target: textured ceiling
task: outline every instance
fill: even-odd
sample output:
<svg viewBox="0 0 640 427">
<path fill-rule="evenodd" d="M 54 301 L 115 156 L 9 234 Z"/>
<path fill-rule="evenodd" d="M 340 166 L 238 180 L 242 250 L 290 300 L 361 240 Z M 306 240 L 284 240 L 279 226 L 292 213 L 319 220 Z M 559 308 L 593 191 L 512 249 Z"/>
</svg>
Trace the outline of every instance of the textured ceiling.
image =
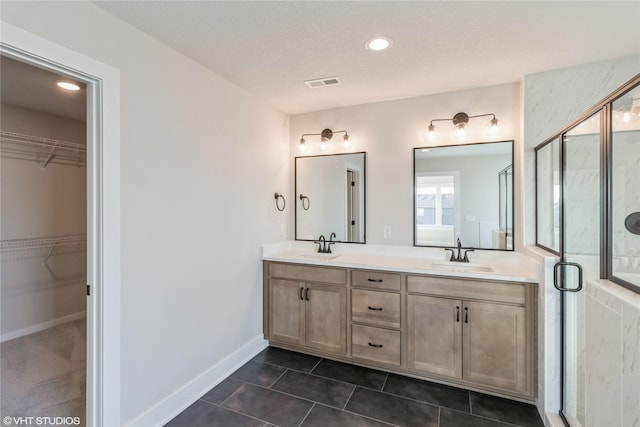
<svg viewBox="0 0 640 427">
<path fill-rule="evenodd" d="M 640 53 L 640 1 L 617 2 L 613 1 L 524 2 L 516 1 L 412 1 L 291 1 L 281 2 L 259 1 L 95 1 L 97 5 L 264 99 L 281 110 L 291 114 L 518 81 L 526 74 Z M 365 40 L 381 34 L 390 36 L 394 41 L 392 48 L 384 52 L 370 52 L 364 48 Z M 305 80 L 339 75 L 343 85 L 312 89 L 303 84 Z"/>
<path fill-rule="evenodd" d="M 50 72 L 9 58 L 2 56 L 0 60 L 0 99 L 2 103 L 30 109 L 55 115 L 82 121 L 86 121 L 86 91 L 83 86 L 81 90 L 73 92 L 61 89 L 55 83 L 60 80 L 71 81 L 71 80 Z"/>
</svg>

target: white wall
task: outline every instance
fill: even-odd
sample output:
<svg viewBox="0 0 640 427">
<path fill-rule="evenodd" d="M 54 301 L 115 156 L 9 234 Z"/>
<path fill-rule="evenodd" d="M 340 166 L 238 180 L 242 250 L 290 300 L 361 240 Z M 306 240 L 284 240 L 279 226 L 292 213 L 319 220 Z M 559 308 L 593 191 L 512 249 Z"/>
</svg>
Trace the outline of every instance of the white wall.
<svg viewBox="0 0 640 427">
<path fill-rule="evenodd" d="M 353 145 L 348 152 L 367 151 L 366 184 L 366 229 L 367 243 L 378 244 L 413 245 L 413 148 L 461 143 L 453 137 L 453 125 L 449 122 L 437 122 L 441 138 L 435 142 L 426 142 L 423 135 L 431 119 L 448 118 L 461 111 L 471 114 L 495 113 L 502 128 L 497 140 L 515 140 L 516 153 L 520 148 L 518 140 L 520 121 L 519 85 L 516 83 L 399 100 L 341 108 L 292 116 L 290 137 L 292 164 L 294 157 L 301 155 L 296 146 L 303 133 L 318 133 L 326 127 L 336 130 L 346 129 L 353 140 Z M 490 141 L 485 131 L 490 118 L 479 118 L 470 120 L 470 133 L 463 143 Z M 308 150 L 303 155 L 327 154 L 318 150 L 319 137 L 307 137 Z M 392 226 L 392 239 L 383 239 L 383 226 Z M 332 143 L 333 153 L 346 152 L 337 141 Z M 520 161 L 516 156 L 516 177 Z M 516 218 L 520 214 L 516 204 Z"/>
<path fill-rule="evenodd" d="M 525 244 L 533 244 L 535 240 L 535 188 L 534 147 L 548 138 L 585 112 L 589 108 L 629 80 L 640 70 L 640 55 L 616 60 L 583 65 L 525 76 L 523 87 L 524 139 L 524 211 L 523 231 L 525 238 Z M 559 293 L 553 287 L 552 280 L 547 280 L 539 289 L 538 304 L 538 318 L 544 327 L 539 329 L 539 347 L 543 353 L 539 357 L 539 409 L 547 412 L 547 416 L 557 413 L 560 403 L 559 380 Z M 605 325 L 598 332 L 587 330 L 587 335 L 595 333 L 604 338 L 608 334 L 613 336 L 621 333 L 616 328 L 610 329 Z M 640 352 L 627 352 L 625 363 L 629 363 L 633 366 L 640 364 Z M 617 365 L 611 365 L 607 375 L 619 375 Z M 587 371 L 595 369 L 595 365 L 590 365 L 588 358 L 586 367 Z M 603 393 L 601 401 L 609 401 L 609 396 Z M 620 289 L 622 293 L 632 297 L 632 292 Z M 627 310 L 627 317 L 635 308 L 631 305 Z M 592 291 L 602 285 L 596 283 L 592 285 Z M 552 268 L 553 262 L 547 262 L 547 269 Z M 594 419 L 600 419 L 600 415 L 593 413 Z M 549 278 L 549 270 L 545 275 Z M 625 300 L 619 300 L 620 305 Z"/>
<path fill-rule="evenodd" d="M 163 412 L 157 406 L 250 341 L 262 336 L 262 282 L 259 245 L 280 240 L 280 224 L 289 223 L 290 209 L 280 214 L 274 207 L 273 192 L 287 193 L 289 182 L 289 132 L 287 115 L 88 2 L 1 2 L 3 20 L 119 69 L 121 81 L 122 301 L 122 375 L 121 390 L 122 424 L 151 419 L 146 411 Z"/>
<path fill-rule="evenodd" d="M 72 315 L 81 316 L 85 310 L 86 262 L 85 245 L 72 245 L 56 248 L 47 263 L 51 271 L 43 263 L 49 252 L 48 248 L 11 251 L 3 251 L 0 285 L 1 331 L 3 340 L 20 336 Z M 86 168 L 50 163 L 44 170 L 39 163 L 2 157 L 0 161 L 0 194 L 1 198 L 0 235 L 2 240 L 13 239 L 36 238 L 86 234 Z M 4 131 L 70 141 L 84 145 L 86 138 L 85 123 L 10 105 L 2 104 L 0 108 L 0 128 Z"/>
</svg>

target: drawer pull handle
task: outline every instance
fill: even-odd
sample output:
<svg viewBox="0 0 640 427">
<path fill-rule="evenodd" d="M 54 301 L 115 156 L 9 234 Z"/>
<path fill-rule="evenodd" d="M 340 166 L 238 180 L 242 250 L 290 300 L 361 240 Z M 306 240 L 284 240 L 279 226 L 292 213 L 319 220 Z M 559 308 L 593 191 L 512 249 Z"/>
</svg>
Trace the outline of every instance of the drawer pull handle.
<svg viewBox="0 0 640 427">
<path fill-rule="evenodd" d="M 300 287 L 299 296 L 300 296 L 300 300 L 304 300 L 303 296 L 303 292 L 304 288 L 302 287 Z"/>
<path fill-rule="evenodd" d="M 374 307 L 368 306 L 368 309 L 374 311 L 383 311 L 383 308 L 381 307 Z"/>
<path fill-rule="evenodd" d="M 369 342 L 368 345 L 372 347 L 378 348 L 382 348 L 384 346 L 381 344 L 376 344 Z"/>
<path fill-rule="evenodd" d="M 305 295 L 306 302 L 307 301 L 309 301 L 309 293 L 310 289 L 308 288 L 306 288 Z"/>
<path fill-rule="evenodd" d="M 368 278 L 368 281 L 371 282 L 382 283 L 383 281 L 383 279 L 376 279 Z"/>
<path fill-rule="evenodd" d="M 466 306 L 464 309 L 464 313 L 465 317 L 464 319 L 464 323 L 468 323 L 468 309 Z"/>
<path fill-rule="evenodd" d="M 458 306 L 456 306 L 456 322 L 459 322 L 460 320 L 460 307 Z"/>
</svg>

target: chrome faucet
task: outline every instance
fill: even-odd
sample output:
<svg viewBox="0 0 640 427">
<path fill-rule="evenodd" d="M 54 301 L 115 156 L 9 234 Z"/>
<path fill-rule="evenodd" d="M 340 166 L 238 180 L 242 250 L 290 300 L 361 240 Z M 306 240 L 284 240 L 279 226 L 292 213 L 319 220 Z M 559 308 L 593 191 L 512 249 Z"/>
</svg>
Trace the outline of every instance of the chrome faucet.
<svg viewBox="0 0 640 427">
<path fill-rule="evenodd" d="M 461 242 L 460 237 L 457 240 L 457 248 L 451 248 L 445 248 L 445 251 L 451 251 L 451 256 L 449 261 L 454 262 L 462 262 L 469 263 L 468 252 L 472 252 L 475 250 L 472 248 L 463 248 Z M 464 256 L 462 256 L 462 250 L 464 250 Z M 457 249 L 457 255 L 454 254 Z"/>
<path fill-rule="evenodd" d="M 336 235 L 333 231 L 330 236 L 330 239 L 328 243 L 325 238 L 323 234 L 319 236 L 318 241 L 313 242 L 317 244 L 318 244 L 318 253 L 332 253 L 331 250 L 330 246 L 336 242 L 333 242 L 333 238 L 337 236 Z"/>
<path fill-rule="evenodd" d="M 323 236 L 325 235 L 320 235 L 317 242 L 313 242 L 318 244 L 318 253 L 326 253 L 326 238 Z"/>
</svg>

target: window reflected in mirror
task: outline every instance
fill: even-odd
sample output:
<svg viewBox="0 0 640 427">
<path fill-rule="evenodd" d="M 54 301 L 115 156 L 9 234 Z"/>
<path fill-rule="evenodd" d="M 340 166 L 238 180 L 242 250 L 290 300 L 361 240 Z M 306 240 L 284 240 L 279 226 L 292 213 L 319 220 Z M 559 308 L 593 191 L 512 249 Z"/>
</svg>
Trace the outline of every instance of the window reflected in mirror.
<svg viewBox="0 0 640 427">
<path fill-rule="evenodd" d="M 454 247 L 459 237 L 463 246 L 484 249 L 513 250 L 513 140 L 505 142 L 418 148 L 414 149 L 414 246 Z"/>
</svg>

